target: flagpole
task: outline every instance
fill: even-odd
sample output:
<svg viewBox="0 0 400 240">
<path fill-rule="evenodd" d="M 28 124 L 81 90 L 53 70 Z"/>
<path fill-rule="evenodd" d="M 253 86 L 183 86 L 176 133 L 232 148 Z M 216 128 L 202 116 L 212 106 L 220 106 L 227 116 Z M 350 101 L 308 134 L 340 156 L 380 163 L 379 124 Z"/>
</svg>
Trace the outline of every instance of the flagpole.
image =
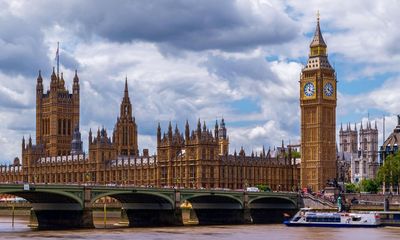
<svg viewBox="0 0 400 240">
<path fill-rule="evenodd" d="M 57 76 L 59 79 L 59 42 L 57 42 Z"/>
</svg>

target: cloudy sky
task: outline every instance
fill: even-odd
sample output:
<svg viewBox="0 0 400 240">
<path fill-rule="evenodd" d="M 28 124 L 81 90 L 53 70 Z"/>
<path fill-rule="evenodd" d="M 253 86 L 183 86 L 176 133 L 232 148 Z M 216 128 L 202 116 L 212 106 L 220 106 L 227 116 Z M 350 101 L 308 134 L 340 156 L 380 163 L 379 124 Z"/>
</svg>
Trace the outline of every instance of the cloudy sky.
<svg viewBox="0 0 400 240">
<path fill-rule="evenodd" d="M 216 119 L 225 118 L 231 143 L 231 151 L 242 146 L 248 151 L 281 145 L 281 141 L 299 143 L 299 74 L 307 58 L 311 38 L 315 29 L 317 9 L 321 14 L 321 26 L 328 49 L 330 61 L 337 71 L 339 97 L 337 111 L 337 123 L 357 123 L 377 120 L 382 142 L 382 116 L 386 115 L 387 137 L 396 124 L 395 114 L 400 113 L 400 102 L 398 96 L 400 89 L 400 33 L 398 29 L 400 6 L 398 1 L 355 0 L 351 1 L 310 1 L 250 0 L 236 1 L 230 0 L 100 1 L 13 1 L 0 0 L 0 162 L 8 162 L 21 154 L 20 143 L 23 136 L 35 135 L 35 86 L 38 69 L 42 70 L 45 88 L 49 88 L 49 82 L 58 40 L 60 44 L 60 66 L 70 90 L 72 85 L 73 71 L 78 68 L 81 87 L 81 129 L 86 149 L 88 131 L 103 126 L 111 131 L 115 123 L 123 93 L 124 79 L 128 77 L 130 96 L 139 129 L 139 149 L 148 148 L 154 153 L 156 128 L 158 121 L 166 129 L 169 121 L 182 128 L 186 119 L 195 127 L 198 117 L 212 127 Z"/>
</svg>

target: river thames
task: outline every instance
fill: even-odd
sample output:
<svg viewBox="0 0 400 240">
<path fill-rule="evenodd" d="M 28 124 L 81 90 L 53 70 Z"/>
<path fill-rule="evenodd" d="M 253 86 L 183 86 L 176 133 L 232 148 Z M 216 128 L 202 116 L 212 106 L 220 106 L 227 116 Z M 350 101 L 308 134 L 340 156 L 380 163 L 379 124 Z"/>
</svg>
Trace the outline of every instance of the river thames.
<svg viewBox="0 0 400 240">
<path fill-rule="evenodd" d="M 278 239 L 282 240 L 289 239 L 335 239 L 339 240 L 348 239 L 356 240 L 360 239 L 364 240 L 381 239 L 400 239 L 400 227 L 386 227 L 371 229 L 322 228 L 287 227 L 282 224 L 254 225 L 205 226 L 165 227 L 139 228 L 117 228 L 113 225 L 116 221 L 111 218 L 107 225 L 107 229 L 101 228 L 85 230 L 79 230 L 43 231 L 33 230 L 27 227 L 28 219 L 25 217 L 16 217 L 14 228 L 12 228 L 10 218 L 1 216 L 0 219 L 0 239 L 102 239 L 135 240 L 139 239 L 152 240 L 203 240 L 216 239 L 245 240 L 256 239 L 254 240 Z M 105 227 L 100 219 L 96 219 L 96 223 L 97 227 Z"/>
</svg>

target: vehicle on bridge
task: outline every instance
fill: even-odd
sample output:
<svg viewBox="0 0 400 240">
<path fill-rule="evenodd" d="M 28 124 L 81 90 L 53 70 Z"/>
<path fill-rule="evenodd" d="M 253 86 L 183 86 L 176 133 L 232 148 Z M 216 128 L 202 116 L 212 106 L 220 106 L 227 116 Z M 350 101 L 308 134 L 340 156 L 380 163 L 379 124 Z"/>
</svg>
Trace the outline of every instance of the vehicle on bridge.
<svg viewBox="0 0 400 240">
<path fill-rule="evenodd" d="M 316 212 L 309 208 L 302 208 L 293 218 L 289 220 L 283 222 L 288 226 L 292 226 L 315 227 L 377 227 L 381 226 L 380 218 L 379 214 L 371 212 L 372 213 L 352 213 L 330 212 L 331 213 L 323 212 Z"/>
<path fill-rule="evenodd" d="M 259 188 L 257 187 L 247 187 L 246 190 L 248 192 L 260 192 Z"/>
</svg>

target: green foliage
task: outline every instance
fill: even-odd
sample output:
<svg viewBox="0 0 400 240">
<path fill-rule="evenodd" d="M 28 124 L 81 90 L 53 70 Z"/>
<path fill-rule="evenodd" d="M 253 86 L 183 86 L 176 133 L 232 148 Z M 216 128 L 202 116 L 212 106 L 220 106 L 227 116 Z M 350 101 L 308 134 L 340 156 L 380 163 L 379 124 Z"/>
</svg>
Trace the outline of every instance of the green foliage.
<svg viewBox="0 0 400 240">
<path fill-rule="evenodd" d="M 259 184 L 255 186 L 261 191 L 268 192 L 272 191 L 271 190 L 271 188 L 267 185 L 263 184 Z"/>
<path fill-rule="evenodd" d="M 379 185 L 382 185 L 384 182 L 387 187 L 389 185 L 394 186 L 398 185 L 400 180 L 400 152 L 399 152 L 395 155 L 390 155 L 384 160 L 384 164 L 379 168 L 377 175 L 376 180 Z"/>
<path fill-rule="evenodd" d="M 346 193 L 356 193 L 360 191 L 359 186 L 357 184 L 351 183 L 346 183 L 345 185 Z"/>
<path fill-rule="evenodd" d="M 380 185 L 379 184 L 376 180 L 372 179 L 363 179 L 359 184 L 361 193 L 362 192 L 364 192 L 377 193 Z"/>
<path fill-rule="evenodd" d="M 301 158 L 301 156 L 300 152 L 293 151 L 291 154 L 292 156 L 292 158 Z"/>
<path fill-rule="evenodd" d="M 294 151 L 291 152 L 291 157 L 294 158 L 301 158 L 301 156 L 300 152 Z M 285 154 L 285 155 L 287 158 L 289 154 L 288 153 L 287 151 Z"/>
</svg>

